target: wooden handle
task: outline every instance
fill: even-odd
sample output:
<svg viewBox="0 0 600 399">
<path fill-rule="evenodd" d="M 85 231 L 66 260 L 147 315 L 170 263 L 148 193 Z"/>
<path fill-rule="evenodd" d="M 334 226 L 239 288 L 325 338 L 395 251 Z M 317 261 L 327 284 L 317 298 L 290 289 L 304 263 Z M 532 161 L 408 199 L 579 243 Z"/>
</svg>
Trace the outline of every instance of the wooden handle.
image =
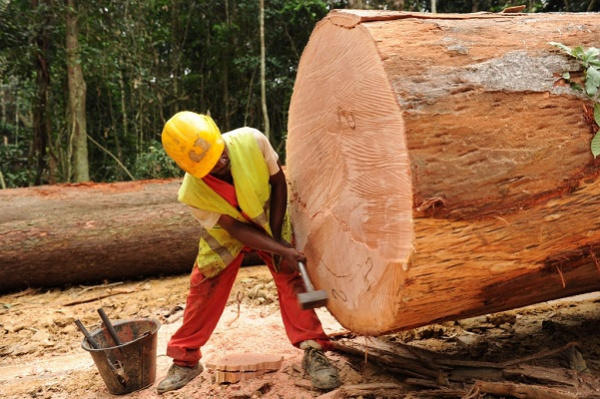
<svg viewBox="0 0 600 399">
<path fill-rule="evenodd" d="M 93 339 L 89 332 L 87 330 L 83 325 L 79 319 L 78 318 L 75 322 L 79 329 L 84 335 L 90 345 L 93 349 L 97 349 L 99 348 L 97 344 Z"/>
<path fill-rule="evenodd" d="M 309 293 L 310 292 L 314 291 L 314 288 L 308 276 L 308 274 L 305 266 L 304 263 L 299 261 L 298 263 L 298 267 L 306 289 Z"/>
<path fill-rule="evenodd" d="M 117 346 L 121 346 L 122 344 L 119 339 L 116 332 L 113 327 L 108 317 L 102 308 L 98 308 L 98 312 L 104 323 L 109 333 L 113 339 L 116 345 Z"/>
</svg>

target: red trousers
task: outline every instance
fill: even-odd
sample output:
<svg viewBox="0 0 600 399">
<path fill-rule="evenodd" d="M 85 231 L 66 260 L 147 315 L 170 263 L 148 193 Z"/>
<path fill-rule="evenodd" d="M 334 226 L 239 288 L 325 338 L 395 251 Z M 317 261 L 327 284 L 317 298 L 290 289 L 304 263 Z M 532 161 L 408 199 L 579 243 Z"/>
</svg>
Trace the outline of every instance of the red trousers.
<svg viewBox="0 0 600 399">
<path fill-rule="evenodd" d="M 244 251 L 216 277 L 210 278 L 205 278 L 195 265 L 190 280 L 190 291 L 187 298 L 182 325 L 171 338 L 167 347 L 167 355 L 173 358 L 175 364 L 182 366 L 193 366 L 197 364 L 202 356 L 200 348 L 207 342 L 216 327 L 223 312 L 243 259 Z M 275 272 L 272 263 L 271 256 L 259 250 L 258 254 L 268 266 L 272 274 L 278 290 L 279 303 L 284 326 L 290 342 L 297 347 L 304 341 L 313 340 L 319 343 L 325 351 L 332 349 L 332 344 L 323 330 L 320 322 L 314 310 L 301 310 L 297 300 L 296 294 L 304 289 L 302 279 L 298 272 L 290 272 L 285 262 L 280 273 Z"/>
</svg>

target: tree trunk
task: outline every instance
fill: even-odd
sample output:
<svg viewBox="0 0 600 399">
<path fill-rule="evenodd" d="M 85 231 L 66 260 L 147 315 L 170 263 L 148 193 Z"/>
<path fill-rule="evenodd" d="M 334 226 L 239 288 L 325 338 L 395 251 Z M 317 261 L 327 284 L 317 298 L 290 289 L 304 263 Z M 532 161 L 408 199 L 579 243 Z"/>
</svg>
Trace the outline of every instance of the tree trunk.
<svg viewBox="0 0 600 399">
<path fill-rule="evenodd" d="M 263 115 L 264 125 L 264 133 L 269 141 L 271 140 L 270 133 L 270 124 L 267 106 L 266 83 L 266 51 L 265 40 L 264 17 L 264 0 L 260 0 L 260 14 L 259 18 L 260 32 L 260 42 L 261 58 L 260 65 L 261 87 L 261 103 Z"/>
<path fill-rule="evenodd" d="M 82 182 L 89 181 L 89 170 L 85 107 L 86 88 L 81 65 L 80 48 L 78 40 L 78 36 L 76 0 L 67 0 L 66 25 L 66 43 L 69 99 L 69 121 L 70 141 L 72 144 L 72 151 L 73 161 L 72 165 L 73 175 L 74 182 Z"/>
<path fill-rule="evenodd" d="M 3 126 L 5 126 L 7 121 L 7 117 L 6 119 L 7 114 L 6 101 L 7 95 L 5 91 L 5 87 L 9 88 L 6 91 L 10 90 L 10 86 L 3 86 L 5 85 L 1 86 L 0 97 L 0 107 L 2 111 L 1 116 L 1 122 Z"/>
<path fill-rule="evenodd" d="M 200 224 L 194 220 L 186 206 L 177 202 L 177 191 L 180 184 L 179 180 L 160 181 L 156 180 L 106 184 L 90 184 L 45 186 L 17 189 L 0 190 L 0 293 L 30 287 L 45 287 L 67 284 L 100 282 L 105 279 L 133 278 L 162 274 L 184 273 L 191 270 L 197 253 Z"/>
<path fill-rule="evenodd" d="M 120 98 L 121 102 L 122 122 L 122 136 L 126 141 L 129 137 L 128 128 L 129 122 L 127 109 L 126 94 L 126 89 L 125 82 L 122 69 L 119 72 L 119 76 Z M 115 143 L 117 150 L 117 156 L 120 161 L 123 161 L 123 156 L 120 144 L 118 129 L 114 129 Z M 136 154 L 139 154 L 141 152 L 139 148 L 136 148 L 137 151 Z M 141 143 L 136 140 L 136 147 Z M 125 62 L 122 63 L 125 65 Z"/>
<path fill-rule="evenodd" d="M 330 292 L 329 310 L 347 328 L 358 333 L 376 335 L 431 323 L 495 312 L 600 289 L 600 229 L 597 216 L 600 191 L 597 163 L 590 153 L 591 128 L 582 111 L 583 99 L 557 81 L 564 70 L 578 69 L 547 42 L 558 41 L 570 46 L 593 46 L 600 35 L 600 14 L 459 15 L 388 12 L 333 11 L 317 25 L 302 56 L 290 106 L 287 169 L 291 186 L 292 214 L 298 247 L 307 254 L 309 273 L 316 287 Z"/>
<path fill-rule="evenodd" d="M 51 129 L 48 106 L 48 95 L 50 83 L 50 67 L 48 63 L 48 53 L 51 41 L 49 29 L 52 25 L 50 22 L 50 12 L 46 11 L 42 20 L 39 24 L 39 29 L 35 39 L 37 47 L 35 53 L 36 77 L 36 95 L 34 100 L 33 113 L 34 153 L 37 162 L 35 182 L 36 185 L 42 184 L 44 173 L 48 170 L 47 159 L 47 151 Z M 15 124 L 17 128 L 17 136 L 16 143 L 18 143 L 18 100 L 16 103 Z M 32 0 L 32 7 L 35 9 L 40 7 L 37 0 Z M 45 7 L 49 7 L 49 2 L 45 0 Z"/>
</svg>

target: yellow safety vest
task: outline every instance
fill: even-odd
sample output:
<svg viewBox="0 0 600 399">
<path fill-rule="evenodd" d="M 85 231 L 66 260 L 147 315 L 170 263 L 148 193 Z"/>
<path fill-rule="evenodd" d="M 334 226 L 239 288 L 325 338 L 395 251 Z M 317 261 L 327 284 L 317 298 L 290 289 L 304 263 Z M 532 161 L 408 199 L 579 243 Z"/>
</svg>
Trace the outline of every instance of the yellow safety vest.
<svg viewBox="0 0 600 399">
<path fill-rule="evenodd" d="M 227 146 L 236 195 L 240 209 L 250 218 L 250 222 L 239 211 L 207 185 L 204 181 L 186 173 L 181 187 L 178 194 L 180 202 L 199 209 L 228 215 L 244 223 L 252 222 L 262 227 L 268 234 L 272 236 L 269 220 L 270 200 L 271 189 L 269 184 L 270 174 L 263 154 L 258 145 L 251 128 L 239 128 L 222 136 Z M 201 273 L 209 278 L 217 275 L 239 255 L 244 246 L 240 241 L 230 236 L 227 231 L 217 224 L 208 231 L 201 226 L 201 236 L 199 244 L 199 251 L 196 262 Z M 282 230 L 282 238 L 291 242 L 291 224 L 286 210 Z"/>
</svg>

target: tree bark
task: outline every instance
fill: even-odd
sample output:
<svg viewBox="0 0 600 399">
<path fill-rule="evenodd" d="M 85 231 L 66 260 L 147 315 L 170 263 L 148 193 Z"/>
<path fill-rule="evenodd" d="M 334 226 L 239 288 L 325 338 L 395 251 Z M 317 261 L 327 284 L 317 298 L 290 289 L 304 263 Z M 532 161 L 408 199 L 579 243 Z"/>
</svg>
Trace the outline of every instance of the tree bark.
<svg viewBox="0 0 600 399">
<path fill-rule="evenodd" d="M 75 182 L 82 182 L 89 181 L 89 169 L 85 107 L 86 87 L 81 64 L 80 49 L 78 36 L 76 0 L 67 0 L 66 25 L 66 43 L 68 79 L 69 103 L 69 135 L 72 146 L 72 164 L 73 178 Z"/>
<path fill-rule="evenodd" d="M 259 4 L 260 8 L 260 15 L 259 19 L 260 31 L 260 39 L 261 59 L 260 63 L 261 89 L 261 103 L 263 115 L 264 125 L 264 133 L 269 141 L 271 140 L 270 133 L 270 127 L 268 111 L 267 106 L 266 83 L 266 51 L 265 40 L 264 17 L 264 0 L 260 0 Z"/>
<path fill-rule="evenodd" d="M 591 128 L 582 112 L 583 100 L 559 81 L 563 71 L 578 68 L 547 43 L 555 40 L 570 46 L 594 46 L 600 34 L 600 14 L 470 14 L 414 14 L 397 12 L 333 11 L 317 25 L 302 56 L 290 106 L 287 151 L 287 171 L 291 186 L 292 214 L 298 247 L 307 254 L 309 273 L 317 288 L 330 292 L 329 310 L 347 328 L 357 333 L 376 335 L 426 324 L 495 312 L 600 289 L 600 228 L 597 222 L 599 186 L 597 162 L 590 153 Z"/>
<path fill-rule="evenodd" d="M 44 14 L 43 21 L 40 21 L 38 31 L 35 39 L 36 41 L 35 61 L 36 69 L 36 95 L 34 100 L 33 115 L 34 151 L 37 163 L 35 182 L 36 185 L 42 184 L 44 174 L 48 170 L 47 155 L 47 150 L 49 142 L 51 127 L 48 108 L 48 95 L 50 83 L 50 67 L 48 63 L 48 53 L 51 42 L 49 28 L 52 24 L 50 22 L 50 14 L 47 10 Z M 18 101 L 16 101 L 15 124 L 17 127 L 17 138 L 18 136 Z M 32 7 L 35 9 L 39 7 L 38 0 L 32 0 Z M 45 6 L 49 7 L 49 1 L 45 0 Z"/>
<path fill-rule="evenodd" d="M 68 284 L 99 282 L 106 279 L 134 278 L 162 274 L 166 275 L 191 271 L 197 253 L 200 225 L 193 218 L 187 207 L 177 202 L 177 192 L 180 180 L 154 180 L 108 184 L 90 184 L 44 186 L 16 189 L 0 190 L 0 292 L 12 291 L 29 287 L 47 287 Z"/>
</svg>

